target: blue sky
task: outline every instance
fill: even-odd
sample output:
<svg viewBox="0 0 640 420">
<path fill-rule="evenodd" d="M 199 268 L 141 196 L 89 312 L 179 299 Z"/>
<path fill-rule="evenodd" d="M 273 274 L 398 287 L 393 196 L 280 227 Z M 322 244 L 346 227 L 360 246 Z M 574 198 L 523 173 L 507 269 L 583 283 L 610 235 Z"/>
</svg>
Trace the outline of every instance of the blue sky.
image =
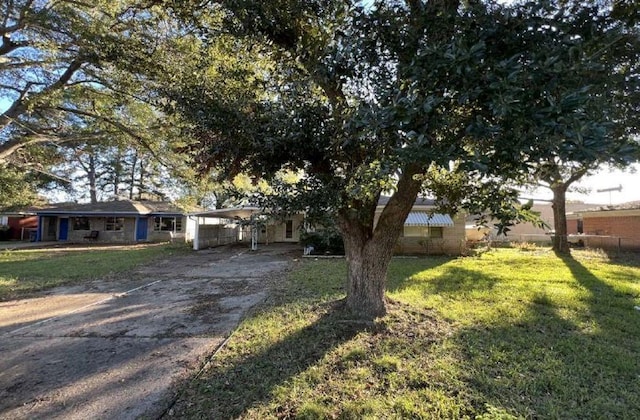
<svg viewBox="0 0 640 420">
<path fill-rule="evenodd" d="M 575 193 L 568 193 L 567 198 L 571 200 L 577 200 L 595 204 L 618 204 L 633 201 L 640 201 L 640 167 L 636 166 L 637 172 L 635 173 L 628 171 L 623 172 L 618 170 L 612 171 L 604 169 L 592 176 L 586 177 L 577 185 L 591 189 L 591 192 L 587 194 Z M 541 189 L 524 196 L 540 199 L 551 199 L 551 192 L 544 189 Z M 597 189 L 605 189 L 620 186 L 622 186 L 622 192 L 608 192 L 598 193 Z M 4 98 L 0 98 L 0 112 L 6 110 L 11 102 Z"/>
</svg>

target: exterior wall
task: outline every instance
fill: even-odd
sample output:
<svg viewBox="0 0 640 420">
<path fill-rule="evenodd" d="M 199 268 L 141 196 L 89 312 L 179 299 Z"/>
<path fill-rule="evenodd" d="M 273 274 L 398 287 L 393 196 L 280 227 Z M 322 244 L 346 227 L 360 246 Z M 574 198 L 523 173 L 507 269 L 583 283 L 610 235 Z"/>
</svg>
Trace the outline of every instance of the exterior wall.
<svg viewBox="0 0 640 420">
<path fill-rule="evenodd" d="M 274 242 L 292 242 L 296 243 L 300 241 L 300 233 L 303 226 L 303 215 L 297 214 L 286 219 L 285 222 L 279 223 L 275 225 Z M 286 235 L 286 220 L 292 220 L 292 237 L 287 239 Z"/>
<path fill-rule="evenodd" d="M 640 239 L 624 238 L 617 236 L 584 235 L 570 236 L 569 241 L 576 244 L 579 241 L 588 248 L 599 249 L 603 249 L 608 251 L 629 250 L 640 250 Z"/>
<path fill-rule="evenodd" d="M 276 221 L 261 227 L 258 239 L 258 243 L 288 242 L 295 243 L 300 242 L 300 234 L 304 221 L 304 216 L 301 214 L 297 214 L 287 218 L 283 221 Z M 292 228 L 292 238 L 286 238 L 286 220 L 291 220 L 293 224 Z M 250 237 L 248 239 L 250 242 Z"/>
<path fill-rule="evenodd" d="M 189 224 L 188 217 L 184 216 L 181 219 L 181 231 L 177 232 L 165 231 L 156 231 L 155 228 L 154 217 L 148 217 L 147 236 L 147 241 L 154 242 L 163 242 L 174 241 L 185 242 L 188 240 L 192 240 L 194 235 L 193 231 L 189 231 L 190 226 L 195 230 L 195 223 L 193 220 L 191 224 Z M 175 217 L 173 216 L 165 216 L 168 217 Z"/>
<path fill-rule="evenodd" d="M 467 241 L 480 241 L 484 240 L 486 236 L 491 232 L 491 228 L 486 227 L 482 227 L 478 228 L 476 225 L 471 227 L 465 227 L 465 235 Z"/>
<path fill-rule="evenodd" d="M 418 233 L 420 230 L 426 234 L 423 236 L 404 236 L 399 239 L 394 250 L 395 254 L 439 254 L 458 255 L 466 253 L 465 228 L 465 218 L 459 215 L 453 217 L 454 227 L 443 227 L 443 238 L 427 238 L 425 227 L 407 227 L 408 233 Z"/>
<path fill-rule="evenodd" d="M 198 240 L 198 249 L 201 249 L 216 246 L 234 243 L 238 241 L 238 227 L 227 225 L 201 225 L 199 231 Z"/>
<path fill-rule="evenodd" d="M 567 219 L 567 234 L 571 235 L 572 234 L 578 234 L 578 219 Z"/>
<path fill-rule="evenodd" d="M 85 230 L 73 230 L 73 223 L 74 218 L 72 215 L 69 219 L 67 240 L 71 242 L 83 242 L 90 243 L 94 242 L 117 243 L 121 242 L 126 243 L 136 242 L 136 217 L 125 217 L 124 222 L 123 229 L 119 231 L 106 231 L 106 217 L 89 217 L 89 229 Z M 153 216 L 147 219 L 147 242 L 164 242 L 176 240 L 184 241 L 186 238 L 187 218 L 182 216 L 182 227 L 183 231 L 179 232 L 161 231 L 155 231 Z M 46 237 L 47 228 L 46 223 L 52 219 L 49 217 L 44 217 L 45 226 L 43 240 L 57 240 L 57 238 L 50 237 Z M 100 231 L 97 240 L 84 238 L 92 231 Z"/>
<path fill-rule="evenodd" d="M 601 248 L 609 250 L 636 250 L 640 249 L 640 209 L 614 210 L 594 212 L 587 212 L 583 213 L 583 229 L 584 235 L 579 235 L 573 238 L 579 238 L 587 247 L 594 248 Z"/>
<path fill-rule="evenodd" d="M 583 222 L 583 229 L 585 234 L 590 235 L 610 235 L 633 239 L 640 239 L 640 215 L 630 216 L 619 216 L 607 217 L 603 215 L 599 217 L 584 217 Z"/>
<path fill-rule="evenodd" d="M 69 217 L 69 221 L 68 242 L 135 242 L 135 234 L 136 218 L 132 217 L 125 217 L 124 220 L 123 230 L 117 231 L 106 231 L 106 217 L 89 217 L 89 230 L 73 230 L 73 217 Z M 97 240 L 89 239 L 85 239 L 84 237 L 89 235 L 91 231 L 100 231 Z"/>
</svg>

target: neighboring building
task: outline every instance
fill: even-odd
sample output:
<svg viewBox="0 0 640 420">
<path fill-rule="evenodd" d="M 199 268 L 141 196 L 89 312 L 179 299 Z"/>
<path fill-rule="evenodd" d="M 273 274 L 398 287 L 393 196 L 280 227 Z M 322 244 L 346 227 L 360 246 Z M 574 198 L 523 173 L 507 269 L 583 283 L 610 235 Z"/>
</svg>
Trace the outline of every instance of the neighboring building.
<svg viewBox="0 0 640 420">
<path fill-rule="evenodd" d="M 586 246 L 594 248 L 611 248 L 640 249 L 640 202 L 632 202 L 614 206 L 602 206 L 589 209 L 568 215 L 576 229 L 568 232 L 581 235 L 570 239 L 574 242 L 576 238 L 581 239 Z"/>
<path fill-rule="evenodd" d="M 35 214 L 35 209 L 31 208 L 13 211 L 0 212 L 0 240 L 26 240 L 35 239 L 35 233 L 37 229 L 37 218 Z"/>
<path fill-rule="evenodd" d="M 195 222 L 187 217 L 185 212 L 173 204 L 168 202 L 121 200 L 90 204 L 64 203 L 35 211 L 38 219 L 37 241 L 102 242 L 122 242 L 126 243 L 139 242 L 160 242 L 172 240 L 188 241 L 192 239 L 192 234 Z"/>
<path fill-rule="evenodd" d="M 475 224 L 475 220 L 474 216 L 468 216 L 466 222 L 467 240 L 473 241 L 484 239 L 485 232 L 493 240 L 504 241 L 527 242 L 546 242 L 551 243 L 551 233 L 554 228 L 554 222 L 553 209 L 551 203 L 535 203 L 531 210 L 539 213 L 541 220 L 548 226 L 544 227 L 537 227 L 530 223 L 521 223 L 510 226 L 507 235 L 497 235 L 497 229 L 493 228 L 482 228 L 479 230 Z M 567 226 L 569 234 L 578 232 L 578 220 L 573 218 L 571 214 L 577 212 L 598 206 L 598 205 L 579 202 L 566 202 L 567 222 Z"/>
</svg>

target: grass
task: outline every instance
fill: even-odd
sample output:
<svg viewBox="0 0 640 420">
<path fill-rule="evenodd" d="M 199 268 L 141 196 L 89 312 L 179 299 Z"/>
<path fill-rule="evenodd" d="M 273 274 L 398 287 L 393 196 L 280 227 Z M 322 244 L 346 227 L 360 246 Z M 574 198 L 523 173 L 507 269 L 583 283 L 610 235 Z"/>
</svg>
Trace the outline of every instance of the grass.
<svg viewBox="0 0 640 420">
<path fill-rule="evenodd" d="M 169 255 L 175 252 L 181 252 L 181 248 L 171 245 L 139 245 L 125 248 L 118 247 L 96 247 L 76 249 L 70 248 L 8 250 L 0 252 L 0 301 L 29 296 L 35 292 L 62 285 L 68 285 L 92 279 L 99 278 L 126 271 L 151 259 Z"/>
<path fill-rule="evenodd" d="M 633 307 L 640 304 L 640 264 L 627 258 L 611 260 L 602 254 L 574 250 L 573 257 L 559 258 L 546 249 L 496 249 L 474 257 L 456 258 L 394 259 L 389 271 L 389 315 L 367 327 L 343 318 L 335 303 L 343 296 L 342 285 L 345 274 L 344 260 L 301 261 L 268 303 L 245 319 L 224 348 L 210 362 L 202 373 L 189 384 L 171 413 L 183 418 L 289 418 L 312 419 L 474 418 L 481 419 L 540 418 L 586 419 L 591 418 L 640 418 L 640 312 Z"/>
</svg>

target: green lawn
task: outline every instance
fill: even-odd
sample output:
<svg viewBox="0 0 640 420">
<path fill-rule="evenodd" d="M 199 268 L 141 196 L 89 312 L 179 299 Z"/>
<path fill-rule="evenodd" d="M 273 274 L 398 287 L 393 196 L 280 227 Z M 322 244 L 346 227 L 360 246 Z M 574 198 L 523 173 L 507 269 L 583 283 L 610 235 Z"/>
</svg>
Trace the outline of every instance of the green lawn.
<svg viewBox="0 0 640 420">
<path fill-rule="evenodd" d="M 474 418 L 489 419 L 530 418 L 593 419 L 607 418 L 640 419 L 640 312 L 633 307 L 640 304 L 640 266 L 630 258 L 610 260 L 601 254 L 575 250 L 572 258 L 559 259 L 547 249 L 522 250 L 498 249 L 474 257 L 458 258 L 394 259 L 389 273 L 389 315 L 370 327 L 345 319 L 334 307 L 341 296 L 345 269 L 343 260 L 301 260 L 268 304 L 247 317 L 229 341 L 185 391 L 172 413 L 186 418 L 298 418 L 305 419 Z"/>
<path fill-rule="evenodd" d="M 70 248 L 67 250 L 55 248 L 51 249 L 29 249 L 0 251 L 0 301 L 28 296 L 34 292 L 65 284 L 72 284 L 91 279 L 100 278 L 120 272 L 126 271 L 137 265 L 148 262 L 152 259 L 184 251 L 173 245 L 155 245 L 132 246 L 127 249 L 104 247 L 96 247 L 77 249 Z"/>
</svg>

